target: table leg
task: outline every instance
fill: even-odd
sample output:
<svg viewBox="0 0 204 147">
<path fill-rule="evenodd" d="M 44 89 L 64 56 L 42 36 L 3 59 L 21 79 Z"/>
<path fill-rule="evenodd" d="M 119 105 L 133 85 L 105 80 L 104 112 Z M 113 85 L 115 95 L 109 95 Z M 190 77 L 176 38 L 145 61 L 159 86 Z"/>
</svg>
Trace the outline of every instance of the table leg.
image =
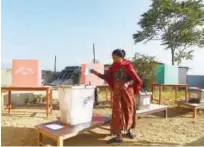
<svg viewBox="0 0 204 147">
<path fill-rule="evenodd" d="M 8 94 L 8 112 L 10 115 L 11 107 L 11 91 L 9 89 Z"/>
<path fill-rule="evenodd" d="M 177 109 L 180 113 L 180 105 L 181 104 L 177 103 Z"/>
<path fill-rule="evenodd" d="M 161 90 L 162 88 L 160 84 L 159 86 L 159 105 L 160 105 L 162 101 L 161 98 Z"/>
<path fill-rule="evenodd" d="M 111 106 L 113 103 L 113 93 L 111 89 L 110 88 L 111 97 L 111 101 L 110 99 L 111 102 Z"/>
<path fill-rule="evenodd" d="M 136 126 L 138 123 L 139 118 L 137 114 L 136 115 Z"/>
<path fill-rule="evenodd" d="M 197 110 L 196 108 L 193 108 L 193 118 L 196 118 Z"/>
<path fill-rule="evenodd" d="M 52 113 L 53 107 L 53 98 L 52 89 L 50 89 L 50 106 L 51 110 L 50 108 L 50 115 Z"/>
<path fill-rule="evenodd" d="M 151 86 L 152 92 L 151 99 L 151 103 L 153 103 L 154 95 L 154 84 L 152 84 L 152 88 Z"/>
<path fill-rule="evenodd" d="M 63 147 L 63 141 L 62 137 L 58 137 L 57 140 L 57 146 L 62 147 Z"/>
<path fill-rule="evenodd" d="M 164 110 L 164 118 L 167 118 L 168 114 L 168 110 L 166 110 L 168 109 Z"/>
<path fill-rule="evenodd" d="M 177 102 L 178 94 L 178 87 L 176 85 L 175 90 L 175 102 Z"/>
<path fill-rule="evenodd" d="M 49 90 L 46 90 L 46 116 L 48 119 L 49 115 Z"/>
<path fill-rule="evenodd" d="M 189 96 L 190 98 L 190 92 L 188 95 L 188 87 L 186 85 L 185 90 L 185 99 L 187 102 L 188 98 Z"/>
<path fill-rule="evenodd" d="M 107 87 L 105 88 L 106 92 L 106 103 L 108 103 L 109 102 L 108 97 L 108 88 Z"/>
<path fill-rule="evenodd" d="M 1 109 L 4 110 L 4 94 L 1 90 Z"/>
<path fill-rule="evenodd" d="M 38 146 L 41 146 L 42 144 L 43 137 L 41 132 L 38 130 L 37 131 L 37 142 Z"/>
<path fill-rule="evenodd" d="M 94 92 L 95 96 L 95 105 L 99 105 L 98 96 L 97 88 L 96 87 Z"/>
</svg>

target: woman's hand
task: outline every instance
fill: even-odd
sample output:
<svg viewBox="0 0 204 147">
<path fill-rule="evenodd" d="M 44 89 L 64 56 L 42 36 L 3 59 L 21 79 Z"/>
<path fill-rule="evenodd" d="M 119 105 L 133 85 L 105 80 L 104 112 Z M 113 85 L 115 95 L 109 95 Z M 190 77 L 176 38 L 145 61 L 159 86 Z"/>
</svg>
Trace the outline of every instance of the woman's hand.
<svg viewBox="0 0 204 147">
<path fill-rule="evenodd" d="M 94 69 L 92 69 L 89 71 L 93 74 L 97 73 L 96 72 Z"/>
<path fill-rule="evenodd" d="M 128 87 L 128 84 L 126 82 L 123 87 L 125 89 L 129 88 Z"/>
</svg>

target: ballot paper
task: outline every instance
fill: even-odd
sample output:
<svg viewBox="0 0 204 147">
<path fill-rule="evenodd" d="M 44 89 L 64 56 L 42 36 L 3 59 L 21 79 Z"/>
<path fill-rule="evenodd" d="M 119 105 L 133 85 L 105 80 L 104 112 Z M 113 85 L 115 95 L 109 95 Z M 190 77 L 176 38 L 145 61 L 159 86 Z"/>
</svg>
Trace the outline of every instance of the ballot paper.
<svg viewBox="0 0 204 147">
<path fill-rule="evenodd" d="M 88 64 L 86 68 L 85 73 L 86 76 L 90 75 L 90 70 L 92 69 L 92 65 L 90 64 Z"/>
<path fill-rule="evenodd" d="M 58 130 L 62 128 L 63 128 L 63 126 L 58 124 L 50 124 L 45 126 L 53 130 Z"/>
</svg>

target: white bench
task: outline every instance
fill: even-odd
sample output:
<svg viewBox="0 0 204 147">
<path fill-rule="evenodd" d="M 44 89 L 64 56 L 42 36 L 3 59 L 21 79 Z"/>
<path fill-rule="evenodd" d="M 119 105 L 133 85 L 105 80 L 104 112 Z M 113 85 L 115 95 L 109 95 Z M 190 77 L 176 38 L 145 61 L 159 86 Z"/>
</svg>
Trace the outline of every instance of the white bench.
<svg viewBox="0 0 204 147">
<path fill-rule="evenodd" d="M 155 113 L 160 112 L 164 112 L 164 118 L 167 118 L 168 106 L 164 105 L 154 104 L 150 104 L 150 108 L 148 109 L 140 110 L 136 110 L 136 117 L 138 121 L 138 117 L 139 117 Z"/>
</svg>

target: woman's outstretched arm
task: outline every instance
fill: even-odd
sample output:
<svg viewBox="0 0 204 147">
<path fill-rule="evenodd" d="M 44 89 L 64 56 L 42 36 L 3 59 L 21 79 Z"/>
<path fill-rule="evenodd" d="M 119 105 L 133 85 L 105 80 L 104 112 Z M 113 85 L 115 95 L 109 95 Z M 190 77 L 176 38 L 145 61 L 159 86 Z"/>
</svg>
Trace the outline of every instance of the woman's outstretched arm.
<svg viewBox="0 0 204 147">
<path fill-rule="evenodd" d="M 92 69 L 92 70 L 89 71 L 94 74 L 100 78 L 104 80 L 108 79 L 110 76 L 110 74 L 108 73 L 102 74 Z"/>
</svg>

